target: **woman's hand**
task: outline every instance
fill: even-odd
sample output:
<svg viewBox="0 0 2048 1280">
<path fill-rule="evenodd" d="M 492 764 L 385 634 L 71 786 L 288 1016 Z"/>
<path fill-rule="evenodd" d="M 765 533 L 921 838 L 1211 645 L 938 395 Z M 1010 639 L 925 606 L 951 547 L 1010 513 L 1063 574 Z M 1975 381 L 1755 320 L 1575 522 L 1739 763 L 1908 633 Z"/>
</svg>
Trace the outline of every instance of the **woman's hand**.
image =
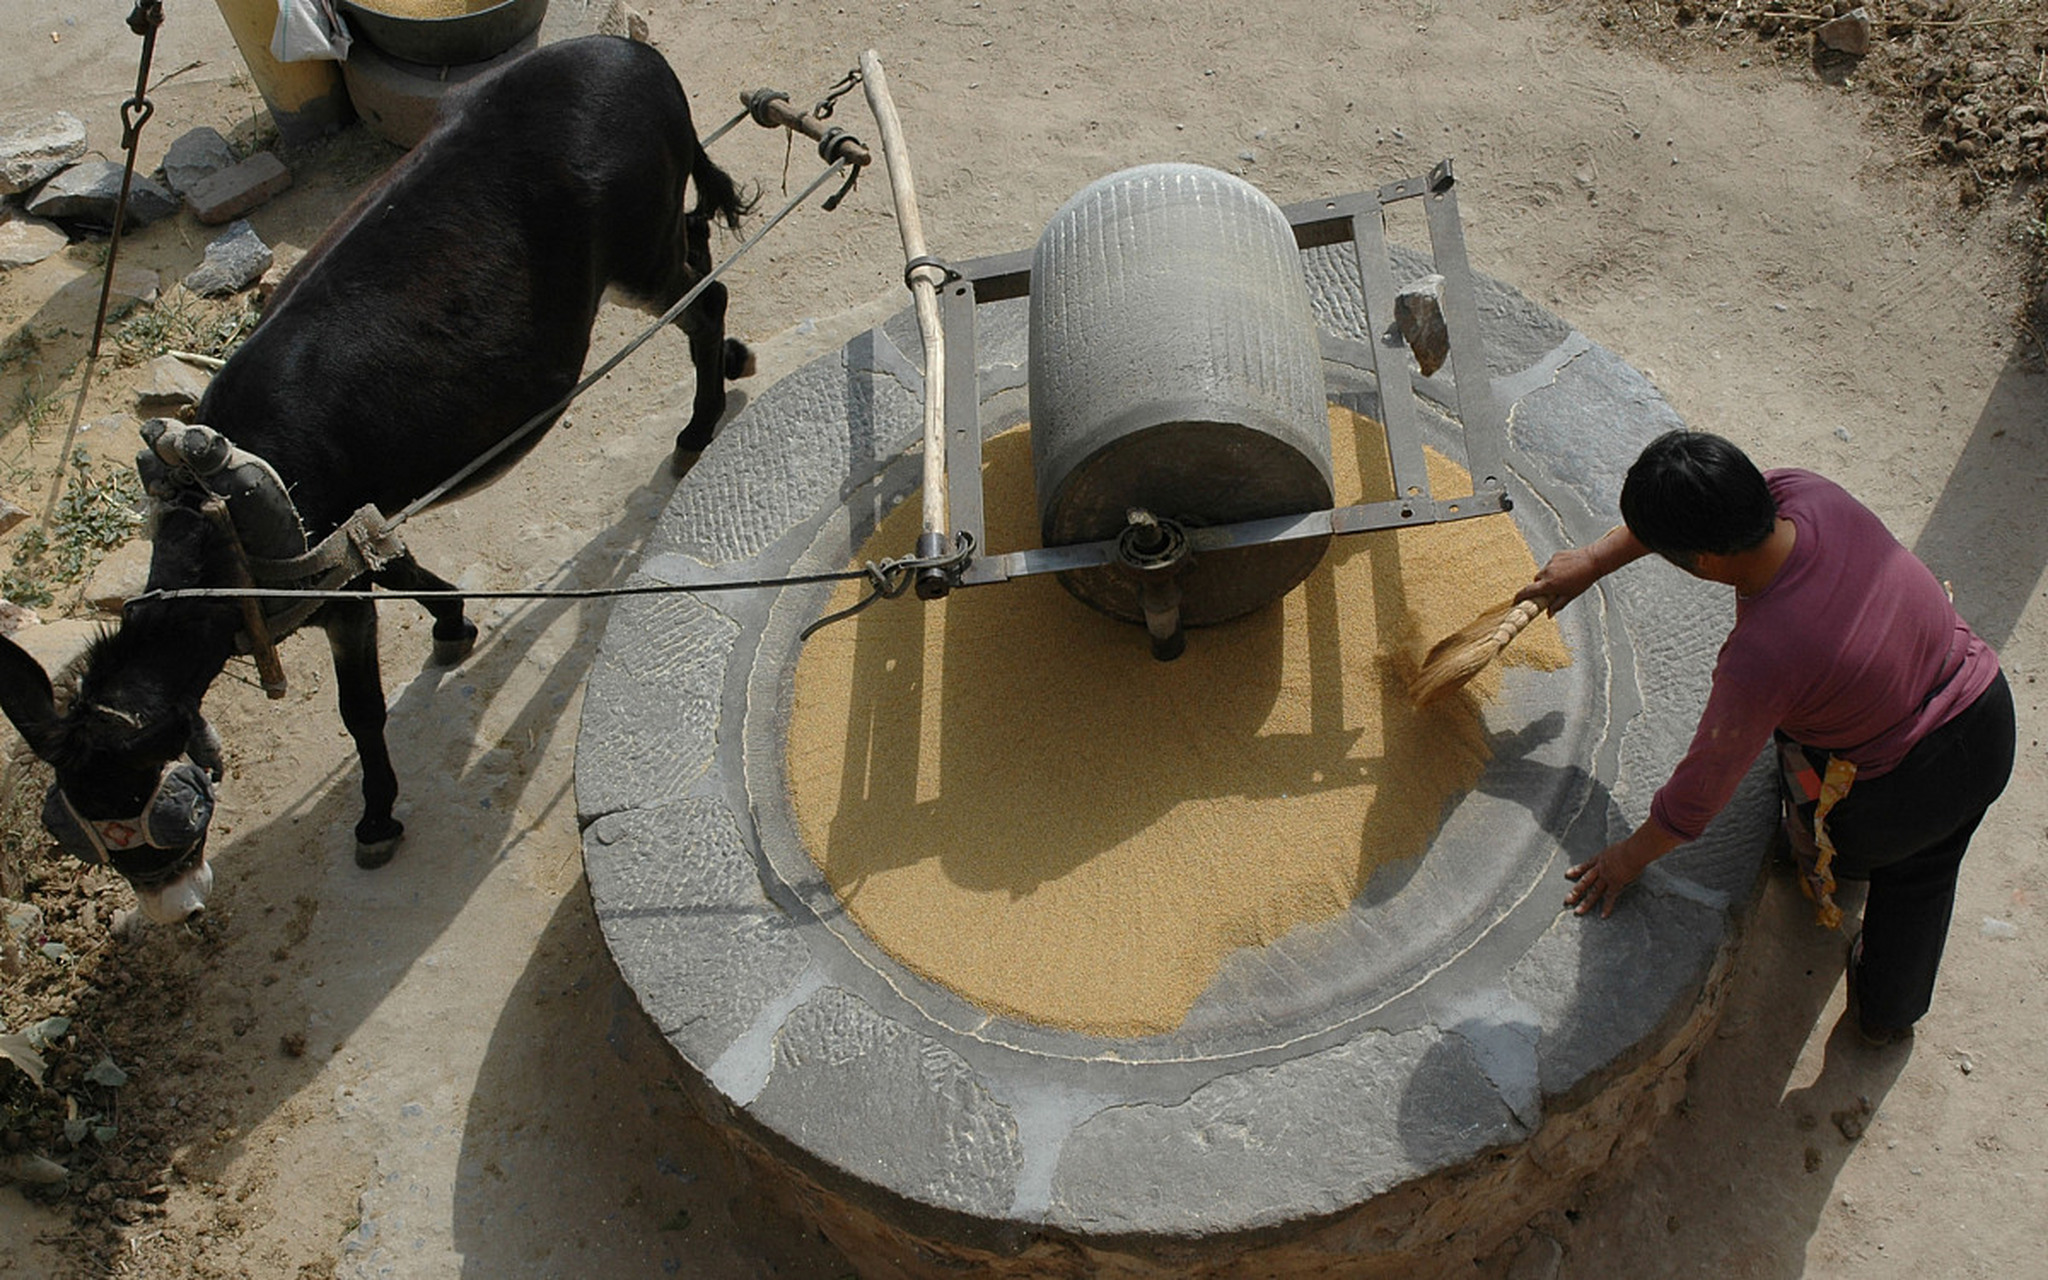
<svg viewBox="0 0 2048 1280">
<path fill-rule="evenodd" d="M 1622 891 L 1639 878 L 1648 865 L 1682 842 L 1648 821 L 1626 839 L 1609 846 L 1593 859 L 1568 869 L 1566 874 L 1575 884 L 1564 904 L 1584 916 L 1598 904 L 1603 918 L 1610 916 Z"/>
<path fill-rule="evenodd" d="M 1549 559 L 1535 579 L 1516 594 L 1515 601 L 1520 602 L 1541 597 L 1549 614 L 1555 615 L 1568 603 L 1582 594 L 1602 577 L 1648 554 L 1648 549 L 1623 525 L 1617 525 L 1591 544 L 1558 552 Z"/>
<path fill-rule="evenodd" d="M 1539 597 L 1544 599 L 1548 613 L 1554 616 L 1558 611 L 1593 585 L 1604 574 L 1593 552 L 1586 548 L 1572 548 L 1554 554 L 1544 566 L 1535 579 L 1519 591 L 1514 598 L 1517 603 Z"/>
</svg>

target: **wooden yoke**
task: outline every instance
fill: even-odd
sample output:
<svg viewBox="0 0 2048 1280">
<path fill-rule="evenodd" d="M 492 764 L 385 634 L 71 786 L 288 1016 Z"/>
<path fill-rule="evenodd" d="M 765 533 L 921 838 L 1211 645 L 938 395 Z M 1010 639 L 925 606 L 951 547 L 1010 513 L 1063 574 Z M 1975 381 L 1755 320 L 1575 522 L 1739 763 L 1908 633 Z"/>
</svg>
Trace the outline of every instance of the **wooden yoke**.
<svg viewBox="0 0 2048 1280">
<path fill-rule="evenodd" d="M 260 600 L 252 596 L 244 596 L 241 601 L 244 625 L 263 689 L 271 700 L 282 699 L 287 691 L 286 676 L 273 639 L 263 615 Z M 235 580 L 230 586 L 246 589 L 256 586 L 249 567 L 249 560 L 224 500 L 216 496 L 205 501 L 203 512 L 227 538 L 231 546 Z"/>
<path fill-rule="evenodd" d="M 790 105 L 786 95 L 775 90 L 763 88 L 741 94 L 740 101 L 756 121 L 765 127 L 783 127 L 823 144 L 832 132 L 810 112 L 799 111 Z M 842 131 L 838 131 L 830 153 L 821 157 L 829 163 L 845 160 L 859 168 L 872 163 L 872 154 L 865 145 Z"/>
</svg>

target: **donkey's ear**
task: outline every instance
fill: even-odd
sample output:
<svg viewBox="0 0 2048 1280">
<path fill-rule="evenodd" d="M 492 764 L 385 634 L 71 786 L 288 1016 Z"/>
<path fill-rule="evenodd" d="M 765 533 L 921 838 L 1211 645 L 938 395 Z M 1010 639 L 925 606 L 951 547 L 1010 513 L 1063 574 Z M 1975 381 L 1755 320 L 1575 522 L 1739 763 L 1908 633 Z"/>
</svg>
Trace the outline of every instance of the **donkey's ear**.
<svg viewBox="0 0 2048 1280">
<path fill-rule="evenodd" d="M 0 707 L 28 744 L 39 756 L 44 754 L 57 718 L 52 687 L 48 676 L 36 659 L 10 639 L 0 635 Z"/>
</svg>

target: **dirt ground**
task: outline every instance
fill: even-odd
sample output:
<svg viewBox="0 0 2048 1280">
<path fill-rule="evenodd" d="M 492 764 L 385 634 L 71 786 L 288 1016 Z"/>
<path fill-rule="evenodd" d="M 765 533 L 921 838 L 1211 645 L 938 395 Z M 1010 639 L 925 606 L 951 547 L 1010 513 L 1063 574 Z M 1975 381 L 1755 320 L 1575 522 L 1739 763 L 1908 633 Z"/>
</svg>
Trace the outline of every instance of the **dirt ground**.
<svg viewBox="0 0 2048 1280">
<path fill-rule="evenodd" d="M 2019 703 L 2021 762 L 1967 862 L 1936 1005 L 1910 1046 L 1874 1053 L 1840 1032 L 1842 937 L 1820 931 L 1788 883 L 1771 883 L 1723 1025 L 1644 1163 L 1538 1229 L 1562 1249 L 1523 1253 L 1524 1276 L 1948 1277 L 2037 1275 L 2048 1196 L 2048 1094 L 2039 1086 L 2048 957 L 2042 692 L 2048 409 L 2032 274 L 2043 235 L 2034 103 L 2048 109 L 2041 13 L 2027 0 L 1942 8 L 1885 0 L 1869 59 L 1815 58 L 1805 9 L 1559 0 L 1183 3 L 966 1 L 846 6 L 792 0 L 648 0 L 647 27 L 712 125 L 761 84 L 810 101 L 876 49 L 903 115 L 932 251 L 958 259 L 1028 247 L 1064 198 L 1101 174 L 1148 160 L 1190 160 L 1240 172 L 1282 203 L 1368 188 L 1456 158 L 1470 256 L 1648 374 L 1688 424 L 1733 437 L 1766 465 L 1807 465 L 1843 481 L 1952 584 L 1964 616 L 2001 651 Z M 0 1156 L 31 1149 L 72 1169 L 67 1188 L 0 1187 L 0 1277 L 843 1277 L 852 1268 L 736 1169 L 672 1082 L 670 1056 L 614 973 L 582 882 L 571 780 L 580 691 L 605 622 L 602 603 L 486 605 L 478 652 L 454 672 L 427 669 L 425 616 L 401 604 L 383 609 L 384 662 L 409 835 L 394 864 L 371 873 L 352 865 L 357 775 L 317 636 L 284 645 L 290 692 L 276 705 L 236 666 L 207 700 L 232 765 L 212 843 L 220 879 L 204 926 L 114 935 L 126 886 L 35 848 L 16 852 L 0 893 L 42 913 L 5 964 L 6 1030 L 64 1016 L 45 1092 L 0 1084 Z M 679 336 L 654 342 L 586 398 L 517 472 L 461 505 L 415 519 L 406 536 L 423 561 L 470 587 L 598 586 L 622 577 L 670 491 L 666 451 L 687 405 L 689 376 Z M 108 358 L 78 394 L 99 259 L 90 245 L 0 277 L 7 497 L 39 517 L 52 507 L 55 460 L 72 444 L 116 468 L 131 460 L 138 369 Z M 803 208 L 733 270 L 731 326 L 759 345 L 762 388 L 908 302 L 885 184 L 874 177 L 835 213 Z M 113 157 L 140 44 L 105 0 L 11 0 L 0 14 L 0 119 L 64 108 L 88 121 L 93 148 Z M 212 4 L 167 5 L 142 164 L 200 124 L 260 145 L 263 110 Z M 269 244 L 302 247 L 397 151 L 359 129 L 285 154 L 296 185 L 251 218 Z M 715 153 L 773 207 L 816 170 L 813 154 L 744 124 Z M 213 234 L 186 215 L 130 234 L 120 260 L 181 279 Z M 607 311 L 593 349 L 601 358 L 639 330 L 637 315 Z M 858 93 L 840 120 L 874 137 Z M 15 818 L 41 787 L 16 773 Z"/>
</svg>

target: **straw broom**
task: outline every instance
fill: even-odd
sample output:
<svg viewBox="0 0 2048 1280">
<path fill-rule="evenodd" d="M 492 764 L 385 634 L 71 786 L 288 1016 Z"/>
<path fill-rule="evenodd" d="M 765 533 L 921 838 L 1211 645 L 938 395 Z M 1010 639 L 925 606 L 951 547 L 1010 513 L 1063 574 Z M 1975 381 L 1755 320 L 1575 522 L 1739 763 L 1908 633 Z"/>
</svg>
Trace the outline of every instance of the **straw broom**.
<svg viewBox="0 0 2048 1280">
<path fill-rule="evenodd" d="M 1459 688 L 1494 660 L 1548 605 L 1548 597 L 1539 596 L 1517 603 L 1511 599 L 1494 606 L 1464 627 L 1431 648 L 1410 687 L 1411 695 L 1418 706 L 1425 706 Z"/>
</svg>

